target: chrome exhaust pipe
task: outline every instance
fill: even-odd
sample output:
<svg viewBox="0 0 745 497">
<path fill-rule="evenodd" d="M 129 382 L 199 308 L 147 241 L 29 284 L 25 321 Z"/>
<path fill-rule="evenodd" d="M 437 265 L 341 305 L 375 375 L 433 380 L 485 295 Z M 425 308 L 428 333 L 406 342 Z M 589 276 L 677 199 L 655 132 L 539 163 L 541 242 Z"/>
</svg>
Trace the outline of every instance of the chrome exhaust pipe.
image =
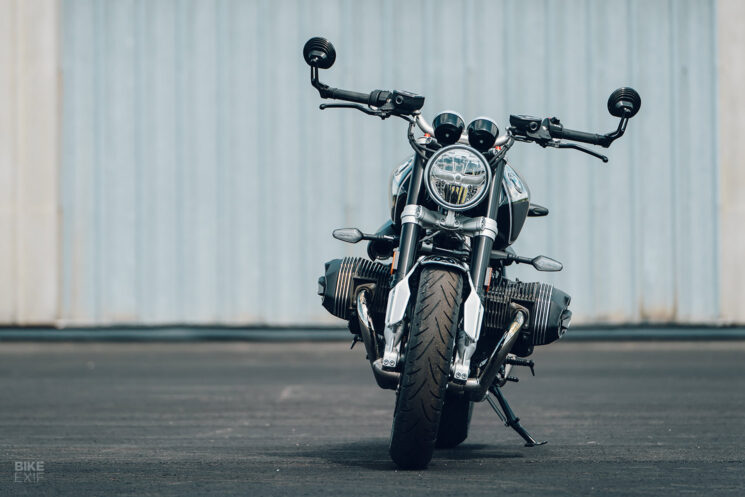
<svg viewBox="0 0 745 497">
<path fill-rule="evenodd" d="M 519 332 L 525 323 L 526 319 L 526 312 L 518 308 L 512 322 L 488 360 L 486 365 L 481 375 L 477 378 L 470 378 L 464 383 L 460 383 L 452 381 L 448 383 L 448 391 L 453 392 L 461 392 L 470 400 L 478 402 L 484 400 L 489 388 L 495 380 L 500 368 L 519 336 Z"/>
<path fill-rule="evenodd" d="M 397 388 L 400 380 L 401 372 L 383 369 L 382 358 L 374 361 L 372 365 L 373 372 L 377 383 L 380 388 L 394 390 Z"/>
<path fill-rule="evenodd" d="M 373 323 L 369 313 L 368 301 L 370 300 L 370 292 L 368 288 L 363 288 L 357 293 L 356 302 L 357 316 L 359 324 L 361 337 L 378 386 L 385 389 L 396 389 L 400 378 L 400 373 L 383 369 L 381 356 Z"/>
<path fill-rule="evenodd" d="M 369 313 L 368 301 L 370 297 L 370 291 L 366 288 L 362 288 L 357 294 L 356 300 L 357 316 L 361 333 L 361 337 L 363 341 L 369 361 L 373 363 L 379 356 L 376 337 L 373 323 Z"/>
<path fill-rule="evenodd" d="M 471 392 L 471 396 L 472 400 L 480 401 L 484 399 L 489 388 L 495 380 L 501 366 L 519 337 L 519 332 L 525 323 L 526 319 L 526 315 L 524 311 L 518 309 L 507 331 L 500 341 L 491 357 L 487 363 L 483 373 L 478 380 L 478 388 Z"/>
</svg>

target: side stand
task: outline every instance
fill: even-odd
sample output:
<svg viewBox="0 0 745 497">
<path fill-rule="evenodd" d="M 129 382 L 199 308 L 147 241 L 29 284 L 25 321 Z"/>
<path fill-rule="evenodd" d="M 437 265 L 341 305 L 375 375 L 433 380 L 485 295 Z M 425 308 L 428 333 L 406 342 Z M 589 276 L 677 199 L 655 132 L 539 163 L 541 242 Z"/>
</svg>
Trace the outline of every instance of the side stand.
<svg viewBox="0 0 745 497">
<path fill-rule="evenodd" d="M 497 403 L 489 395 L 485 396 L 487 401 L 503 422 L 517 432 L 526 442 L 525 447 L 531 447 L 546 444 L 547 441 L 538 442 L 520 425 L 519 420 L 513 412 L 498 386 L 492 385 L 488 390 L 497 398 Z"/>
</svg>

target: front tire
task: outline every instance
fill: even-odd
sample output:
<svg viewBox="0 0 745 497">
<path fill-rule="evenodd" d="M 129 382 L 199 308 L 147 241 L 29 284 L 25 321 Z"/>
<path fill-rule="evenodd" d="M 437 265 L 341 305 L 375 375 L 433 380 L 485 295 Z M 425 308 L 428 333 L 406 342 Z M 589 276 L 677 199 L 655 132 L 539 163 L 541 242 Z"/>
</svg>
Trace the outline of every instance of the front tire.
<svg viewBox="0 0 745 497">
<path fill-rule="evenodd" d="M 403 469 L 424 469 L 431 460 L 437 437 L 449 374 L 462 296 L 462 276 L 460 272 L 436 267 L 425 267 L 421 272 L 415 308 L 406 348 L 405 359 L 394 415 L 389 452 L 394 462 Z"/>
</svg>

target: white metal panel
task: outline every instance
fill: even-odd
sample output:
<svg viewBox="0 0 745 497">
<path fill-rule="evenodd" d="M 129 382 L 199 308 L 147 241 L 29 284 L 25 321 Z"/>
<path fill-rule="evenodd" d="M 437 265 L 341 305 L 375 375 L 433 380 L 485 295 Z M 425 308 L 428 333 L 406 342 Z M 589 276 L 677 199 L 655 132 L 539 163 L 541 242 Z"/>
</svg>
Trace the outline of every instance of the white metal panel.
<svg viewBox="0 0 745 497">
<path fill-rule="evenodd" d="M 745 323 L 745 306 L 742 301 L 745 293 L 745 208 L 745 167 L 743 159 L 745 155 L 745 97 L 742 86 L 745 81 L 745 59 L 742 54 L 745 49 L 745 32 L 740 24 L 745 16 L 745 3 L 737 0 L 717 0 L 718 77 L 718 139 L 720 183 L 718 202 L 721 227 L 719 253 L 720 292 L 722 316 L 727 322 Z"/>
<path fill-rule="evenodd" d="M 18 163 L 17 154 L 17 112 L 18 101 L 16 92 L 17 80 L 16 58 L 17 54 L 17 38 L 16 29 L 17 21 L 16 2 L 12 0 L 2 0 L 0 6 L 0 68 L 0 102 L 4 102 L 0 112 L 0 228 L 2 232 L 0 239 L 0 319 L 4 322 L 15 322 L 17 318 L 17 276 L 16 267 L 17 263 L 16 248 L 17 233 L 16 218 L 16 188 Z"/>
<path fill-rule="evenodd" d="M 475 2 L 220 1 L 107 2 L 64 0 L 62 11 L 64 97 L 62 163 L 62 318 L 70 323 L 184 323 L 277 324 L 335 323 L 315 298 L 315 283 L 325 260 L 363 251 L 330 239 L 332 228 L 355 225 L 373 231 L 387 215 L 386 187 L 391 168 L 409 153 L 403 121 L 381 122 L 352 111 L 320 111 L 300 50 L 309 36 L 325 35 L 337 46 L 337 64 L 321 77 L 336 86 L 366 91 L 375 88 L 404 88 L 427 95 L 426 116 L 450 107 L 469 119 L 486 113 L 506 127 L 510 112 L 560 116 L 568 128 L 608 131 L 616 125 L 605 109 L 606 96 L 619 85 L 634 86 L 645 103 L 624 137 L 608 151 L 609 166 L 575 152 L 516 146 L 510 162 L 527 178 L 535 201 L 552 209 L 549 218 L 530 220 L 516 247 L 526 254 L 544 253 L 564 261 L 566 270 L 556 276 L 520 271 L 523 278 L 548 280 L 572 294 L 575 313 L 584 322 L 670 321 L 705 322 L 718 318 L 715 28 L 714 1 L 655 1 Z"/>
<path fill-rule="evenodd" d="M 57 182 L 58 160 L 59 97 L 58 84 L 58 4 L 54 1 L 28 0 L 0 0 L 0 122 L 0 322 L 23 325 L 54 322 L 58 311 L 58 186 Z"/>
</svg>

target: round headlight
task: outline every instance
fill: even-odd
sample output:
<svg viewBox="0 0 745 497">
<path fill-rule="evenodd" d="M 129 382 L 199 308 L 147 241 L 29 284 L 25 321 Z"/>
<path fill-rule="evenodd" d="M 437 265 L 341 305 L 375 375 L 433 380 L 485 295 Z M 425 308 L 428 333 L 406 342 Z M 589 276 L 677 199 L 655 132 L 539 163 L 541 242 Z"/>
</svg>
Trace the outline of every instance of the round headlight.
<svg viewBox="0 0 745 497">
<path fill-rule="evenodd" d="M 443 148 L 436 152 L 430 159 L 425 170 L 425 183 L 429 194 L 437 204 L 448 210 L 459 211 L 466 210 L 476 205 L 483 199 L 487 192 L 491 177 L 491 171 L 484 157 L 471 147 L 459 144 Z"/>
</svg>

